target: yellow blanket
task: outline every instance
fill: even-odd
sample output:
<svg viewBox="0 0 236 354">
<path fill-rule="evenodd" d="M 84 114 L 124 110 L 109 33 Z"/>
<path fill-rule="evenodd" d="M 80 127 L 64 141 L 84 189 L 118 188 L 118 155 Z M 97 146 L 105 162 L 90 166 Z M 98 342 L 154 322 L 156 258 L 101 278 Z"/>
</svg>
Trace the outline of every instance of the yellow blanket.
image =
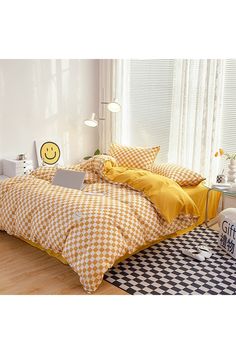
<svg viewBox="0 0 236 354">
<path fill-rule="evenodd" d="M 199 217 L 199 211 L 196 205 L 186 192 L 174 181 L 163 176 L 141 169 L 133 169 L 125 167 L 113 167 L 109 160 L 105 165 L 104 176 L 109 181 L 118 183 L 123 185 L 127 185 L 132 188 L 141 192 L 153 203 L 157 210 L 168 223 L 170 223 L 180 215 L 190 215 L 195 217 Z"/>
</svg>

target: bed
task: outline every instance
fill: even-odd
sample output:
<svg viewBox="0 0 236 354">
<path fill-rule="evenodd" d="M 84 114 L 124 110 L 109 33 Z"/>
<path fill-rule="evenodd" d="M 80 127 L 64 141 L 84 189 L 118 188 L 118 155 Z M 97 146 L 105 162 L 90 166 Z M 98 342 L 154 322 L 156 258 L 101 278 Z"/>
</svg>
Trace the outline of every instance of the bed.
<svg viewBox="0 0 236 354">
<path fill-rule="evenodd" d="M 57 186 L 50 184 L 57 168 L 40 168 L 27 177 L 15 177 L 0 183 L 0 229 L 23 240 L 57 258 L 71 267 L 78 275 L 81 283 L 86 292 L 90 293 L 96 291 L 101 282 L 106 271 L 117 263 L 140 250 L 169 237 L 176 237 L 202 223 L 204 219 L 204 212 L 207 189 L 201 184 L 195 187 L 181 188 L 172 180 L 147 171 L 123 169 L 114 165 L 114 160 L 107 156 L 93 158 L 84 164 L 70 166 L 71 170 L 86 171 L 85 188 L 80 191 Z M 211 199 L 210 218 L 215 216 L 220 196 L 219 193 L 211 193 Z"/>
</svg>

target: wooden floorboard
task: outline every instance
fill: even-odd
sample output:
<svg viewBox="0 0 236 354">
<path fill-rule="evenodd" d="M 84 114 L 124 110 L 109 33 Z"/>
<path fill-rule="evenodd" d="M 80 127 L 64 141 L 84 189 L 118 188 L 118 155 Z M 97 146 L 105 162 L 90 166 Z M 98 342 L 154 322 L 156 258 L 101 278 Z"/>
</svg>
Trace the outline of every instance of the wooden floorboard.
<svg viewBox="0 0 236 354">
<path fill-rule="evenodd" d="M 0 231 L 0 294 L 11 295 L 15 294 L 28 295 L 54 295 L 58 294 L 77 295 L 86 295 L 81 285 L 80 286 L 78 275 L 67 265 L 62 264 L 61 262 L 45 253 L 12 236 Z M 127 295 L 127 293 L 105 281 L 103 281 L 99 288 L 94 294 L 97 295 Z"/>
</svg>

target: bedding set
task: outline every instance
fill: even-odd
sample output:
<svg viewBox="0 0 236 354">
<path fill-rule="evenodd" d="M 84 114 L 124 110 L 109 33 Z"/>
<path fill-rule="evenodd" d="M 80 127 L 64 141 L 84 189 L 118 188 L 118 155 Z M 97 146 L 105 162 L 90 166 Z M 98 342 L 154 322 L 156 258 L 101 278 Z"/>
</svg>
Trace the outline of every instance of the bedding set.
<svg viewBox="0 0 236 354">
<path fill-rule="evenodd" d="M 130 161 L 120 163 L 118 154 L 96 156 L 85 162 L 67 168 L 73 170 L 86 172 L 84 190 L 76 190 L 53 185 L 51 183 L 57 168 L 42 167 L 32 172 L 29 176 L 12 178 L 0 183 L 0 230 L 4 230 L 9 234 L 39 245 L 42 249 L 51 251 L 62 256 L 66 261 L 79 276 L 81 284 L 87 292 L 94 292 L 100 284 L 106 271 L 125 255 L 134 253 L 139 249 L 159 240 L 164 236 L 196 225 L 200 214 L 198 207 L 186 191 L 175 180 L 151 170 L 153 163 L 159 148 L 143 153 L 142 167 L 136 165 L 134 156 L 136 152 L 128 154 Z M 200 175 L 196 175 L 199 183 L 204 179 Z"/>
</svg>

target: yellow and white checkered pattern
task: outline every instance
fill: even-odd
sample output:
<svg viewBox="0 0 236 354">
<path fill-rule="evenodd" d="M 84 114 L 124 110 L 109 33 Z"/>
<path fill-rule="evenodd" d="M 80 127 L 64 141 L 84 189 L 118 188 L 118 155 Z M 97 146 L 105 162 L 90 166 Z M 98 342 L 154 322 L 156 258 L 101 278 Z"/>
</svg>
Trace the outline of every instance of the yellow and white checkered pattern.
<svg viewBox="0 0 236 354">
<path fill-rule="evenodd" d="M 139 192 L 122 185 L 109 183 L 100 177 L 99 165 L 103 169 L 104 161 L 110 157 L 96 157 L 83 164 L 71 167 L 75 169 L 89 169 L 85 188 L 81 191 L 53 185 L 50 183 L 56 168 L 42 168 L 25 177 L 15 177 L 0 183 L 0 230 L 4 230 L 10 234 L 27 239 L 39 244 L 44 248 L 61 254 L 72 268 L 79 276 L 81 284 L 87 292 L 94 292 L 102 281 L 105 272 L 120 258 L 129 253 L 133 253 L 142 246 L 158 240 L 160 236 L 167 235 L 189 226 L 196 221 L 193 217 L 186 215 L 180 215 L 169 225 L 156 210 L 152 203 Z M 92 167 L 94 163 L 94 172 Z"/>
<path fill-rule="evenodd" d="M 77 171 L 85 171 L 86 173 L 84 182 L 88 184 L 91 183 L 102 182 L 102 178 L 96 173 L 92 172 L 94 171 L 89 170 L 89 166 L 90 164 L 91 163 L 88 162 L 84 163 L 85 168 L 82 168 L 83 164 L 74 165 L 70 167 L 59 167 L 61 168 L 55 167 L 40 167 L 37 169 L 31 172 L 31 175 L 37 178 L 44 179 L 45 181 L 52 182 L 52 180 L 57 170 L 60 169 L 70 170 Z M 86 169 L 87 165 L 88 167 L 86 171 Z"/>
<path fill-rule="evenodd" d="M 111 144 L 109 151 L 109 155 L 115 158 L 117 162 L 118 165 L 120 166 L 150 170 L 152 167 L 156 157 L 160 149 L 160 147 L 145 148 L 143 147 L 132 147 L 124 146 L 116 144 Z"/>
<path fill-rule="evenodd" d="M 187 168 L 182 167 L 174 164 L 168 163 L 161 163 L 163 164 L 158 164 L 153 166 L 152 168 L 152 172 L 159 174 L 174 180 L 176 182 L 182 187 L 187 186 L 196 186 L 201 182 L 206 179 L 199 174 Z"/>
</svg>

